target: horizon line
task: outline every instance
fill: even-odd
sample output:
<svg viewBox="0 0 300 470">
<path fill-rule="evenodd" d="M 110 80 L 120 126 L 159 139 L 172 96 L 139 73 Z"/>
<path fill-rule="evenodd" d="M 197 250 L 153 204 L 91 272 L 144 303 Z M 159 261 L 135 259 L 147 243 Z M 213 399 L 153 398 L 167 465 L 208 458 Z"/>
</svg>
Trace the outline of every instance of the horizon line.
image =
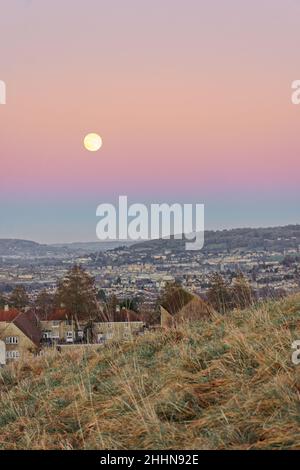
<svg viewBox="0 0 300 470">
<path fill-rule="evenodd" d="M 127 244 L 131 243 L 131 244 L 147 242 L 165 239 L 169 239 L 178 235 L 185 235 L 183 234 L 173 234 L 168 237 L 150 238 L 149 239 L 133 240 L 128 239 L 126 240 L 102 240 L 94 239 L 96 240 L 67 241 L 47 242 L 43 241 L 39 241 L 32 239 L 28 238 L 8 237 L 0 237 L 0 241 L 7 240 L 23 241 L 36 243 L 42 245 L 52 246 L 57 245 L 85 244 L 89 244 L 104 243 L 108 244 L 113 243 Z M 281 225 L 252 226 L 235 226 L 228 228 L 224 227 L 224 228 L 211 229 L 209 228 L 204 230 L 204 232 L 219 232 L 223 231 L 244 230 L 248 229 L 253 230 L 279 228 L 284 228 L 293 226 L 295 227 L 300 226 L 300 222 L 296 223 L 292 223 Z"/>
</svg>

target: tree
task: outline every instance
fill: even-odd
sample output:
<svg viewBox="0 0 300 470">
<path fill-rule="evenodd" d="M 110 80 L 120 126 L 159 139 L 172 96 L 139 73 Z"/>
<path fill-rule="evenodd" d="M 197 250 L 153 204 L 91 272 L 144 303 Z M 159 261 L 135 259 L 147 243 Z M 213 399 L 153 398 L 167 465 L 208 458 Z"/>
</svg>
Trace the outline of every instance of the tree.
<svg viewBox="0 0 300 470">
<path fill-rule="evenodd" d="M 19 310 L 24 310 L 27 305 L 28 307 L 29 303 L 29 299 L 25 289 L 23 286 L 16 286 L 13 290 L 10 296 L 9 301 L 10 305 L 15 308 Z"/>
<path fill-rule="evenodd" d="M 223 314 L 232 308 L 231 293 L 228 284 L 219 273 L 214 273 L 210 279 L 210 287 L 207 293 L 207 297 L 209 302 L 213 307 L 217 311 Z"/>
<path fill-rule="evenodd" d="M 131 298 L 126 298 L 122 301 L 120 303 L 120 307 L 121 309 L 124 308 L 128 310 L 131 310 L 137 313 L 138 313 L 139 309 L 139 301 L 138 297 L 135 297 Z"/>
<path fill-rule="evenodd" d="M 97 293 L 97 299 L 100 301 L 105 303 L 107 301 L 107 297 L 105 291 L 102 289 L 100 289 Z"/>
<path fill-rule="evenodd" d="M 119 302 L 116 296 L 114 295 L 110 295 L 112 296 L 109 296 L 106 302 L 104 309 L 104 317 L 106 321 L 113 321 L 116 311 L 117 307 L 119 304 Z"/>
<path fill-rule="evenodd" d="M 45 290 L 47 289 L 43 289 L 38 295 L 35 301 L 35 305 L 36 309 L 47 316 L 52 310 L 54 305 L 54 300 L 52 295 Z"/>
<path fill-rule="evenodd" d="M 246 277 L 241 273 L 235 278 L 235 279 L 231 288 L 231 293 L 232 303 L 232 307 L 244 309 L 252 304 L 254 298 L 254 294 L 253 290 Z"/>
<path fill-rule="evenodd" d="M 90 319 L 94 319 L 98 312 L 97 295 L 94 279 L 82 268 L 78 265 L 74 265 L 62 281 L 59 282 L 55 298 L 55 302 L 58 306 L 63 304 L 69 316 L 75 320 L 77 325 L 80 319 L 88 320 Z"/>
<path fill-rule="evenodd" d="M 0 295 L 0 309 L 3 309 L 7 303 L 7 302 L 3 294 L 1 292 Z"/>
</svg>

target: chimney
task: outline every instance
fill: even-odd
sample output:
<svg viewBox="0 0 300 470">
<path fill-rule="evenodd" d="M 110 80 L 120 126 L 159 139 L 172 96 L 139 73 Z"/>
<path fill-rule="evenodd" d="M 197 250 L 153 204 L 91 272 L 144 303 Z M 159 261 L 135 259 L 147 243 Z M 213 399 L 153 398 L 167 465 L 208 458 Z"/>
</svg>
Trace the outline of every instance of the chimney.
<svg viewBox="0 0 300 470">
<path fill-rule="evenodd" d="M 7 312 L 9 311 L 9 306 L 7 303 L 4 307 L 4 311 Z"/>
</svg>

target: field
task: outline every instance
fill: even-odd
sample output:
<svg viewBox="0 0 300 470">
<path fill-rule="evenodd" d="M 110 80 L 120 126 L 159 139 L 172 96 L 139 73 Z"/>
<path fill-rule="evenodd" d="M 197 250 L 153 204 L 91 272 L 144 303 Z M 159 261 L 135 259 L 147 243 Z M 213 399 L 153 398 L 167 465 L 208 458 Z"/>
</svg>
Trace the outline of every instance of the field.
<svg viewBox="0 0 300 470">
<path fill-rule="evenodd" d="M 132 342 L 91 349 L 79 349 L 58 353 L 49 350 L 44 356 L 17 363 L 0 371 L 0 449 L 300 449 L 300 366 L 292 365 L 292 340 L 300 339 L 300 295 L 277 302 L 268 302 L 243 311 L 235 311 L 225 316 L 216 316 L 210 321 L 182 325 L 175 330 L 149 333 Z"/>
</svg>

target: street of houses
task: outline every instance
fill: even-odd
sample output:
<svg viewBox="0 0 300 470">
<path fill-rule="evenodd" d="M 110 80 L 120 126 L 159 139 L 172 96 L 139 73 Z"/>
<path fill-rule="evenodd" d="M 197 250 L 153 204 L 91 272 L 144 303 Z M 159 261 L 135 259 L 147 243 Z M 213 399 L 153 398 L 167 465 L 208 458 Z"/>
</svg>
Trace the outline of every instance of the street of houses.
<svg viewBox="0 0 300 470">
<path fill-rule="evenodd" d="M 95 318 L 90 317 L 78 318 L 68 312 L 63 308 L 55 309 L 46 315 L 29 308 L 25 313 L 7 306 L 0 312 L 0 366 L 23 358 L 29 354 L 36 355 L 53 346 L 59 351 L 71 346 L 95 346 L 115 342 L 131 341 L 135 338 L 144 334 L 150 327 L 139 316 L 136 312 L 125 308 L 121 308 L 117 305 L 114 312 L 107 317 L 103 312 Z M 216 313 L 209 303 L 197 296 L 190 294 L 179 299 L 175 292 L 169 299 L 170 308 L 160 307 L 160 320 L 156 327 L 152 325 L 151 330 L 171 328 L 182 322 L 191 321 L 196 321 L 209 318 Z"/>
<path fill-rule="evenodd" d="M 107 342 L 116 341 L 130 341 L 135 337 L 144 333 L 145 325 L 143 321 L 139 320 L 138 315 L 134 312 L 129 310 L 117 308 L 115 314 L 107 322 L 103 317 L 103 321 L 95 320 L 90 318 L 82 319 L 78 319 L 73 316 L 68 314 L 63 308 L 57 309 L 47 315 L 42 315 L 33 310 L 28 310 L 24 312 L 7 307 L 0 311 L 0 366 L 19 359 L 29 354 L 35 355 L 40 353 L 44 348 L 56 346 L 59 350 L 61 346 L 72 345 L 103 344 Z"/>
</svg>

